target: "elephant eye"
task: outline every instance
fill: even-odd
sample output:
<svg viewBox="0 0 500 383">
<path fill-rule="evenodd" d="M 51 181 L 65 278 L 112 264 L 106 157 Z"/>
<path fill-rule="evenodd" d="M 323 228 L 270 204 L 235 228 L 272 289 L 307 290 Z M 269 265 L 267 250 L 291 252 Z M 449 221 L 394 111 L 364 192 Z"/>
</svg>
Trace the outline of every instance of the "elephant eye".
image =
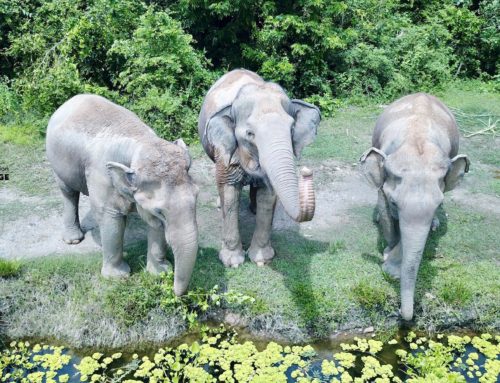
<svg viewBox="0 0 500 383">
<path fill-rule="evenodd" d="M 255 135 L 253 131 L 249 130 L 247 130 L 246 133 L 247 137 L 251 139 L 253 139 Z"/>
</svg>

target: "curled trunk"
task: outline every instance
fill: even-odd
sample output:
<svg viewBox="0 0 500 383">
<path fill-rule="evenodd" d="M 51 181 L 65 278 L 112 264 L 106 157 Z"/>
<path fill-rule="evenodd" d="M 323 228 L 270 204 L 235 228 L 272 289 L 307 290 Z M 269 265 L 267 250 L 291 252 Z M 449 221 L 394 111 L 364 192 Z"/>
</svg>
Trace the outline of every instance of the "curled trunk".
<svg viewBox="0 0 500 383">
<path fill-rule="evenodd" d="M 315 198 L 312 179 L 312 171 L 306 168 L 301 169 L 300 180 L 297 174 L 293 154 L 291 141 L 289 135 L 279 139 L 270 137 L 268 142 L 264 142 L 259 145 L 259 152 L 260 162 L 285 210 L 290 217 L 298 222 L 308 221 L 312 219 L 314 215 L 315 205 Z"/>
</svg>

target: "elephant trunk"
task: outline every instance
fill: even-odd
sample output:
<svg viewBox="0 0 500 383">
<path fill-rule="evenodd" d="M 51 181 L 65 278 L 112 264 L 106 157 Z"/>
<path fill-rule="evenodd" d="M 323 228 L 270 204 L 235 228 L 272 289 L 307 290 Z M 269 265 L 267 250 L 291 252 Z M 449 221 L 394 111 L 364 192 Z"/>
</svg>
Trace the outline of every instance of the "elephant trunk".
<svg viewBox="0 0 500 383">
<path fill-rule="evenodd" d="M 297 175 L 294 160 L 290 136 L 288 131 L 288 134 L 282 134 L 283 137 L 267 137 L 268 142 L 263 142 L 258 145 L 259 151 L 260 163 L 269 178 L 270 182 L 288 215 L 297 222 L 309 221 L 313 218 L 315 207 L 315 197 L 312 179 L 312 171 L 306 168 L 301 169 L 300 180 Z"/>
<path fill-rule="evenodd" d="M 414 298 L 416 282 L 418 271 L 422 257 L 430 227 L 431 216 L 430 221 L 416 225 L 416 224 L 405 222 L 400 215 L 401 249 L 402 253 L 401 276 L 400 284 L 401 294 L 401 315 L 404 320 L 410 320 L 413 318 L 414 304 Z"/>
<path fill-rule="evenodd" d="M 188 287 L 196 259 L 198 248 L 198 236 L 196 223 L 169 229 L 168 228 L 166 234 L 173 252 L 174 258 L 174 293 L 179 296 L 185 293 Z"/>
</svg>

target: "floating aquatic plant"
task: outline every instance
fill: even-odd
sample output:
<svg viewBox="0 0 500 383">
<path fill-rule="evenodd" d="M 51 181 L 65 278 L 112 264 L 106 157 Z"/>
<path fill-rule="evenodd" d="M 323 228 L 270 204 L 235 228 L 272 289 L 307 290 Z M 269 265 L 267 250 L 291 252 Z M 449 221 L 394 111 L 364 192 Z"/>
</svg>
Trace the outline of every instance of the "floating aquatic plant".
<svg viewBox="0 0 500 383">
<path fill-rule="evenodd" d="M 107 356 L 97 352 L 83 358 L 74 366 L 75 374 L 65 373 L 72 357 L 61 347 L 36 345 L 32 347 L 26 342 L 13 342 L 0 353 L 0 382 L 41 383 L 91 382 L 100 383 L 226 382 L 230 383 L 243 382 L 265 383 L 270 382 L 296 382 L 300 383 L 347 382 L 361 383 L 366 382 L 384 383 L 389 382 L 465 382 L 472 379 L 481 383 L 495 383 L 500 373 L 500 337 L 487 334 L 475 337 L 450 335 L 446 337 L 442 335 L 433 340 L 410 333 L 404 340 L 408 345 L 407 349 L 399 349 L 394 352 L 398 357 L 397 366 L 386 363 L 380 353 L 384 346 L 382 342 L 371 339 L 355 338 L 353 343 L 341 345 L 343 351 L 335 353 L 329 358 L 319 361 L 312 346 L 283 346 L 273 342 L 268 343 L 265 349 L 260 350 L 250 341 L 240 343 L 236 331 L 222 327 L 207 330 L 199 342 L 172 347 L 161 348 L 151 357 L 134 354 L 131 360 L 125 360 L 120 352 Z M 387 344 L 395 344 L 394 339 Z"/>
</svg>

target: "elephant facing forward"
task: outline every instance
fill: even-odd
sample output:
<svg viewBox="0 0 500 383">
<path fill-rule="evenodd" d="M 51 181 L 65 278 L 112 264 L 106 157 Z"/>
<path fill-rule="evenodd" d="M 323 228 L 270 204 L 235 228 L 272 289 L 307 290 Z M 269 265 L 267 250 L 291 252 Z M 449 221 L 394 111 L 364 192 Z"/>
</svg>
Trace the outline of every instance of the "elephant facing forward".
<svg viewBox="0 0 500 383">
<path fill-rule="evenodd" d="M 439 224 L 435 214 L 444 197 L 443 193 L 453 189 L 469 168 L 469 161 L 465 155 L 458 155 L 459 143 L 459 135 L 455 119 L 447 107 L 436 98 L 428 94 L 418 93 L 401 98 L 387 107 L 377 121 L 372 138 L 372 148 L 365 152 L 360 160 L 362 169 L 366 177 L 378 190 L 378 209 L 382 231 L 388 246 L 384 251 L 383 271 L 400 280 L 401 296 L 401 313 L 404 320 L 412 320 L 414 308 L 414 296 L 417 274 L 430 228 Z"/>
<path fill-rule="evenodd" d="M 258 75 L 250 71 L 240 69 L 229 72 L 218 80 L 208 91 L 201 109 L 198 127 L 201 141 L 206 152 L 216 165 L 216 180 L 220 198 L 223 217 L 223 239 L 219 259 L 227 266 L 236 267 L 245 261 L 238 226 L 238 219 L 240 192 L 244 185 L 250 185 L 252 205 L 256 212 L 256 227 L 248 253 L 251 260 L 260 266 L 271 260 L 275 253 L 270 242 L 270 235 L 276 197 L 280 199 L 287 214 L 297 222 L 307 221 L 313 218 L 315 201 L 312 183 L 312 172 L 304 167 L 301 171 L 302 176 L 298 177 L 293 155 L 299 158 L 303 148 L 314 140 L 321 117 L 317 107 L 300 100 L 290 100 L 283 89 L 277 84 L 265 81 Z"/>
</svg>

